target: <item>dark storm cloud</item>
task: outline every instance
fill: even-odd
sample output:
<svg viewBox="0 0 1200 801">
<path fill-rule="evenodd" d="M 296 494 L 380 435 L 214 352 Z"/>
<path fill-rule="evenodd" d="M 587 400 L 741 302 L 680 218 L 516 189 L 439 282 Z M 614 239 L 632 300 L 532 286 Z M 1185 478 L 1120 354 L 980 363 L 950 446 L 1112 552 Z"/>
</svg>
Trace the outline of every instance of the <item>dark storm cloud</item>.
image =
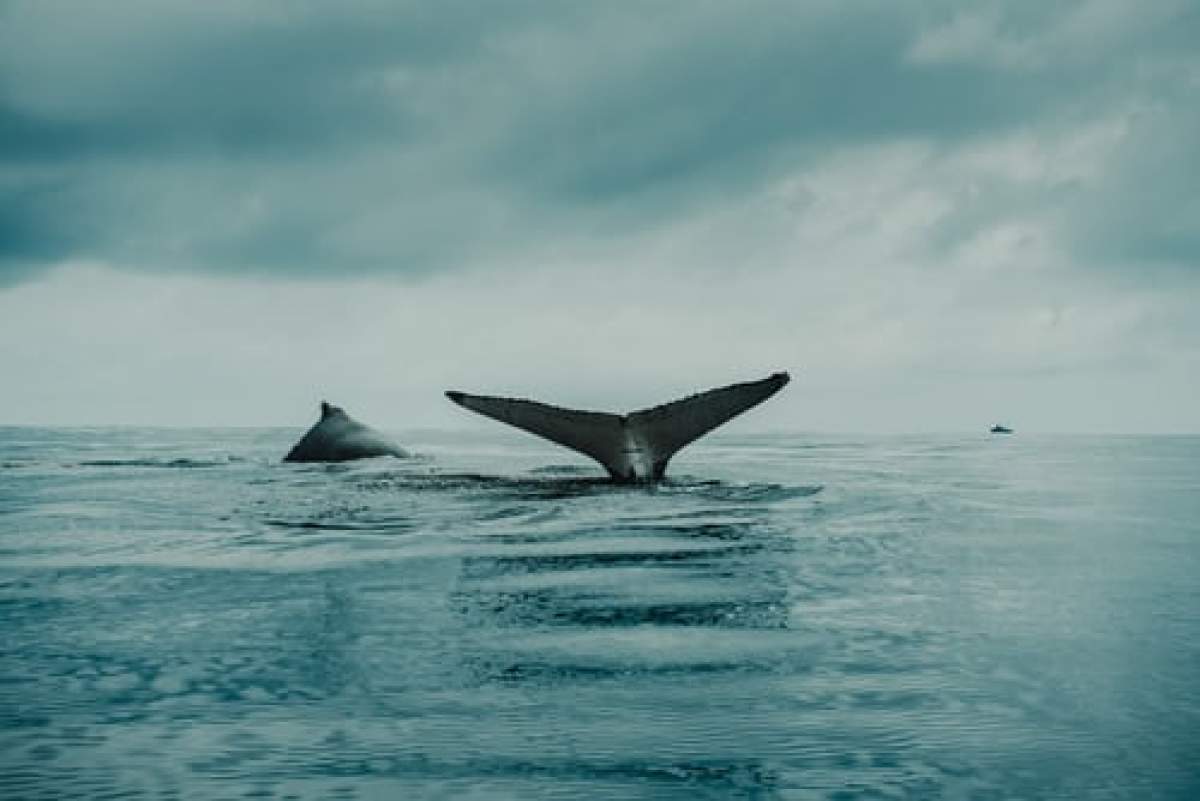
<svg viewBox="0 0 1200 801">
<path fill-rule="evenodd" d="M 119 2 L 50 8 L 42 4 L 12 4 L 7 7 L 3 87 L 7 110 L 3 115 L 7 135 L 24 144 L 26 156 L 53 155 L 61 149 L 43 147 L 39 140 L 73 138 L 85 156 L 98 151 L 124 156 L 200 153 L 253 158 L 291 155 L 291 150 L 329 152 L 372 138 L 396 138 L 408 121 L 402 100 L 391 95 L 381 77 L 390 69 L 430 70 L 476 51 L 490 21 L 502 29 L 503 21 L 475 15 L 462 3 L 439 4 L 437 12 L 369 3 L 345 4 L 345 12 L 332 13 L 306 3 L 204 4 Z"/>
<path fill-rule="evenodd" d="M 65 258 L 92 258 L 147 268 L 309 275 L 373 272 L 421 275 L 563 241 L 628 231 L 678 218 L 701 206 L 732 202 L 773 175 L 817 162 L 830 151 L 912 138 L 947 147 L 1013 130 L 1081 124 L 1121 105 L 1165 103 L 1145 133 L 1176 155 L 1145 164 L 1134 141 L 1104 176 L 1105 200 L 1055 187 L 1003 187 L 944 223 L 937 234 L 952 243 L 1020 208 L 1039 205 L 1060 216 L 1080 251 L 1099 243 L 1107 254 L 1194 262 L 1199 245 L 1193 191 L 1172 166 L 1195 163 L 1195 151 L 1175 135 L 1196 130 L 1185 104 L 1197 100 L 1196 15 L 1186 4 L 1137 13 L 1109 3 L 983 5 L 970 17 L 955 4 L 831 3 L 536 4 L 532 3 L 165 4 L 129 2 L 73 5 L 10 3 L 0 9 L 0 283 L 11 283 Z M 1145 225 L 1125 236 L 1111 222 L 1126 214 Z M 1144 168 L 1156 177 L 1157 189 L 1137 185 Z"/>
<path fill-rule="evenodd" d="M 791 14 L 779 7 L 764 16 L 714 20 L 678 39 L 664 35 L 663 46 L 630 63 L 610 63 L 586 76 L 586 92 L 570 90 L 534 103 L 529 123 L 509 133 L 511 158 L 499 159 L 499 166 L 542 182 L 551 190 L 578 201 L 621 199 L 636 191 L 713 176 L 721 186 L 742 176 L 757 178 L 754 169 L 788 146 L 815 149 L 900 136 L 956 137 L 1007 124 L 1050 100 L 1038 81 L 1030 76 L 1003 79 L 986 69 L 970 66 L 949 69 L 904 63 L 904 54 L 918 28 L 889 8 L 863 5 L 833 16 Z"/>
</svg>

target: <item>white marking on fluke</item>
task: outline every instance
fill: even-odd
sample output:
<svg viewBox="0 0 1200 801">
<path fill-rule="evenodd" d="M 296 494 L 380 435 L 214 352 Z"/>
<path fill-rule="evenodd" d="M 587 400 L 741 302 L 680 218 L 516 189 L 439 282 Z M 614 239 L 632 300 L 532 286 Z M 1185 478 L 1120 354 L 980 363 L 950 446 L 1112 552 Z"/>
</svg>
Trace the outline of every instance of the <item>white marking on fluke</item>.
<svg viewBox="0 0 1200 801">
<path fill-rule="evenodd" d="M 685 446 L 736 416 L 766 400 L 785 386 L 790 379 L 786 372 L 777 372 L 764 379 L 709 390 L 672 402 L 625 415 L 567 409 L 530 400 L 474 395 L 458 391 L 447 391 L 446 396 L 460 406 L 542 437 L 591 457 L 604 466 L 615 481 L 661 480 L 671 457 Z"/>
</svg>

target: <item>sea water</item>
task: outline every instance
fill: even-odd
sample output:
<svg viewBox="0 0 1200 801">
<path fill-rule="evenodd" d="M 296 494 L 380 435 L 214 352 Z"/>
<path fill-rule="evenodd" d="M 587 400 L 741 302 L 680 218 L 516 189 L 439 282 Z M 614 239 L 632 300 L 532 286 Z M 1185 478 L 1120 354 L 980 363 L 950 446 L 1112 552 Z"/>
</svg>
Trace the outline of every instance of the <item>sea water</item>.
<svg viewBox="0 0 1200 801">
<path fill-rule="evenodd" d="M 418 457 L 329 465 L 280 464 L 297 430 L 0 429 L 0 798 L 403 798 L 1190 799 L 1200 797 L 1200 438 L 1172 437 L 713 435 L 679 454 L 659 486 L 613 486 L 588 461 L 532 438 L 410 432 L 397 435 Z"/>
</svg>

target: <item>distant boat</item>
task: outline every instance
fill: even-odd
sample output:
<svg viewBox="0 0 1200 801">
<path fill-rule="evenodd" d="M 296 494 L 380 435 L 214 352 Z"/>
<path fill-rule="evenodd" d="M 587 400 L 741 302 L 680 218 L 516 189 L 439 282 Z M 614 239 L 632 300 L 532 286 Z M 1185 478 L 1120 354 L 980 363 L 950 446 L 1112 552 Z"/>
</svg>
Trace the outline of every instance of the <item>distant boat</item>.
<svg viewBox="0 0 1200 801">
<path fill-rule="evenodd" d="M 1010 428 L 1000 424 L 996 424 L 991 427 L 990 432 L 993 434 L 1010 434 L 1014 431 Z"/>
</svg>

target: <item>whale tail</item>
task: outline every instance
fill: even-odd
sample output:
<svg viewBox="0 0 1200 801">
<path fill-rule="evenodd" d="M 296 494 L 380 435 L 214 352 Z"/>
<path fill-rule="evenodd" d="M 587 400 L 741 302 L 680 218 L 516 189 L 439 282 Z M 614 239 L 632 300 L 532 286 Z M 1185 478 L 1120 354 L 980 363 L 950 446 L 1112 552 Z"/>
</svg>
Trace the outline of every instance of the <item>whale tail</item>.
<svg viewBox="0 0 1200 801">
<path fill-rule="evenodd" d="M 450 400 L 470 410 L 522 429 L 584 454 L 601 463 L 616 481 L 661 480 L 669 459 L 683 447 L 736 416 L 766 400 L 790 381 L 788 373 L 778 372 L 764 379 L 735 384 L 692 395 L 683 399 L 625 415 L 567 409 L 529 400 L 475 395 L 457 391 L 445 392 Z"/>
</svg>

